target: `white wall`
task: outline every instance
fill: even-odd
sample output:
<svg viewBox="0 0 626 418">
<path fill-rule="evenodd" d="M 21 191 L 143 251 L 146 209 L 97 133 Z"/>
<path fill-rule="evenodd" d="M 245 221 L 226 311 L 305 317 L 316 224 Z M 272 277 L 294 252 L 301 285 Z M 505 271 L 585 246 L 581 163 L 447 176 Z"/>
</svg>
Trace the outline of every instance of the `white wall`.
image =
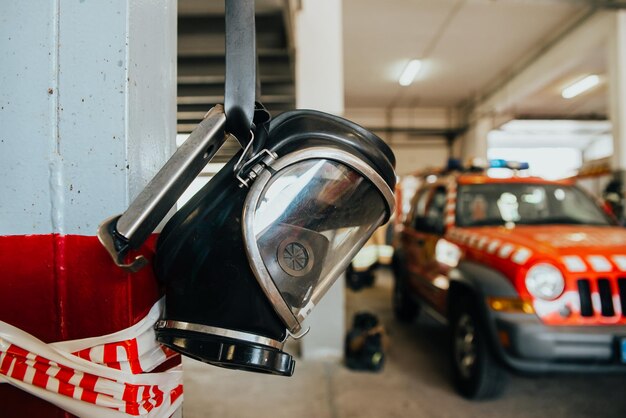
<svg viewBox="0 0 626 418">
<path fill-rule="evenodd" d="M 439 107 L 399 107 L 391 109 L 387 109 L 383 107 L 377 108 L 345 108 L 345 117 L 368 128 L 378 127 L 413 128 L 441 129 L 457 127 L 459 124 L 459 115 L 447 108 Z"/>
<path fill-rule="evenodd" d="M 404 132 L 389 132 L 384 130 L 385 128 L 404 129 L 448 129 L 458 126 L 458 116 L 445 108 L 429 107 L 420 107 L 416 108 L 396 108 L 389 110 L 382 108 L 346 108 L 345 117 L 369 129 L 384 129 L 375 131 L 392 149 L 396 157 L 396 173 L 402 176 L 427 167 L 439 167 L 446 164 L 448 157 L 447 142 L 440 136 L 419 136 Z"/>
<path fill-rule="evenodd" d="M 431 167 L 438 168 L 447 164 L 448 156 L 448 150 L 444 147 L 429 147 L 418 146 L 408 149 L 405 148 L 391 147 L 396 157 L 396 172 L 400 177 L 414 172 L 420 169 Z"/>
</svg>

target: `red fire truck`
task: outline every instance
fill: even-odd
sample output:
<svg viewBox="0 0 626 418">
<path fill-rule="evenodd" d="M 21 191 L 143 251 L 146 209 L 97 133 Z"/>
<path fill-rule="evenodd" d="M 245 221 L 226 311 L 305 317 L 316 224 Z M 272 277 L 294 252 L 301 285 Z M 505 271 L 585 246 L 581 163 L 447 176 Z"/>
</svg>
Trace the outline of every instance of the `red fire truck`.
<svg viewBox="0 0 626 418">
<path fill-rule="evenodd" d="M 451 357 L 455 386 L 460 394 L 473 399 L 493 397 L 501 392 L 507 369 L 525 372 L 626 372 L 626 229 L 617 226 L 610 214 L 589 195 L 569 181 L 551 181 L 524 175 L 525 164 L 496 161 L 495 165 L 510 169 L 508 178 L 493 178 L 484 171 L 465 172 L 459 171 L 439 176 L 419 189 L 412 200 L 410 212 L 400 229 L 393 258 L 395 281 L 393 300 L 395 315 L 401 321 L 411 321 L 422 308 L 449 325 L 451 332 Z"/>
</svg>

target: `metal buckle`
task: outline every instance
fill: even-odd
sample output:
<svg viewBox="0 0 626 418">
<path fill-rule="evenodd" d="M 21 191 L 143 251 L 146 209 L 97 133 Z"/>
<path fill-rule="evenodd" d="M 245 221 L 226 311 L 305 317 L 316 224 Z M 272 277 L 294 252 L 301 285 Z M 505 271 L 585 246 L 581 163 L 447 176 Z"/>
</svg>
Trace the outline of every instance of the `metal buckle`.
<svg viewBox="0 0 626 418">
<path fill-rule="evenodd" d="M 251 131 L 251 139 L 242 153 L 234 168 L 235 177 L 240 182 L 239 187 L 242 188 L 244 187 L 249 188 L 250 184 L 255 180 L 262 171 L 278 158 L 277 154 L 265 148 L 255 155 L 251 156 L 246 162 L 243 162 L 245 156 L 251 148 L 254 141 L 254 135 Z"/>
</svg>

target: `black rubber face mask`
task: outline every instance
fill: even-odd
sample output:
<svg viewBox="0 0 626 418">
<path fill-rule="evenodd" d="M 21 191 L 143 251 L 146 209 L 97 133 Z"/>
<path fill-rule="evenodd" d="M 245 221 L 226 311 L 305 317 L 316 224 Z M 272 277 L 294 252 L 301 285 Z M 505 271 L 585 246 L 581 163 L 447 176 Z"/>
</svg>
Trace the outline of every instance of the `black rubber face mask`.
<svg viewBox="0 0 626 418">
<path fill-rule="evenodd" d="M 302 323 L 376 229 L 388 220 L 394 208 L 393 188 L 395 184 L 394 157 L 387 145 L 375 135 L 344 119 L 314 111 L 296 111 L 283 114 L 271 122 L 269 130 L 259 132 L 249 149 L 239 153 L 200 191 L 170 219 L 159 239 L 154 270 L 166 288 L 166 312 L 156 328 L 158 341 L 190 357 L 218 366 L 283 375 L 292 375 L 295 361 L 282 348 L 287 336 L 299 337 L 304 333 Z"/>
</svg>

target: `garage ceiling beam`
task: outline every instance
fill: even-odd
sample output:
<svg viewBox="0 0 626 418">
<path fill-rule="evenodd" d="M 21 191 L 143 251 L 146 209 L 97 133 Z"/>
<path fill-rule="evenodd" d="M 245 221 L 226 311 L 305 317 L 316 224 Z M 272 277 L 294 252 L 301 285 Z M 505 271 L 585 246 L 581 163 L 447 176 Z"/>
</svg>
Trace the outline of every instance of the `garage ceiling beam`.
<svg viewBox="0 0 626 418">
<path fill-rule="evenodd" d="M 422 128 L 400 127 L 380 127 L 374 126 L 365 128 L 373 132 L 398 133 L 402 133 L 410 135 L 412 137 L 419 137 L 428 138 L 439 137 L 447 139 L 450 138 L 455 138 L 463 133 L 466 129 L 434 129 Z"/>
<path fill-rule="evenodd" d="M 502 113 L 511 109 L 514 104 L 552 82 L 558 77 L 584 60 L 587 54 L 602 47 L 606 42 L 611 26 L 610 13 L 601 11 L 591 10 L 579 18 L 564 30 L 552 41 L 533 53 L 516 68 L 510 70 L 509 75 L 498 81 L 482 95 L 463 106 L 468 116 L 468 124 L 481 115 Z"/>
<path fill-rule="evenodd" d="M 514 119 L 521 120 L 556 120 L 563 119 L 562 115 L 558 114 L 549 115 L 549 114 L 534 115 L 532 114 L 522 113 L 524 114 L 516 114 Z M 568 120 L 583 121 L 604 121 L 608 119 L 603 115 L 571 115 L 567 117 Z"/>
</svg>

